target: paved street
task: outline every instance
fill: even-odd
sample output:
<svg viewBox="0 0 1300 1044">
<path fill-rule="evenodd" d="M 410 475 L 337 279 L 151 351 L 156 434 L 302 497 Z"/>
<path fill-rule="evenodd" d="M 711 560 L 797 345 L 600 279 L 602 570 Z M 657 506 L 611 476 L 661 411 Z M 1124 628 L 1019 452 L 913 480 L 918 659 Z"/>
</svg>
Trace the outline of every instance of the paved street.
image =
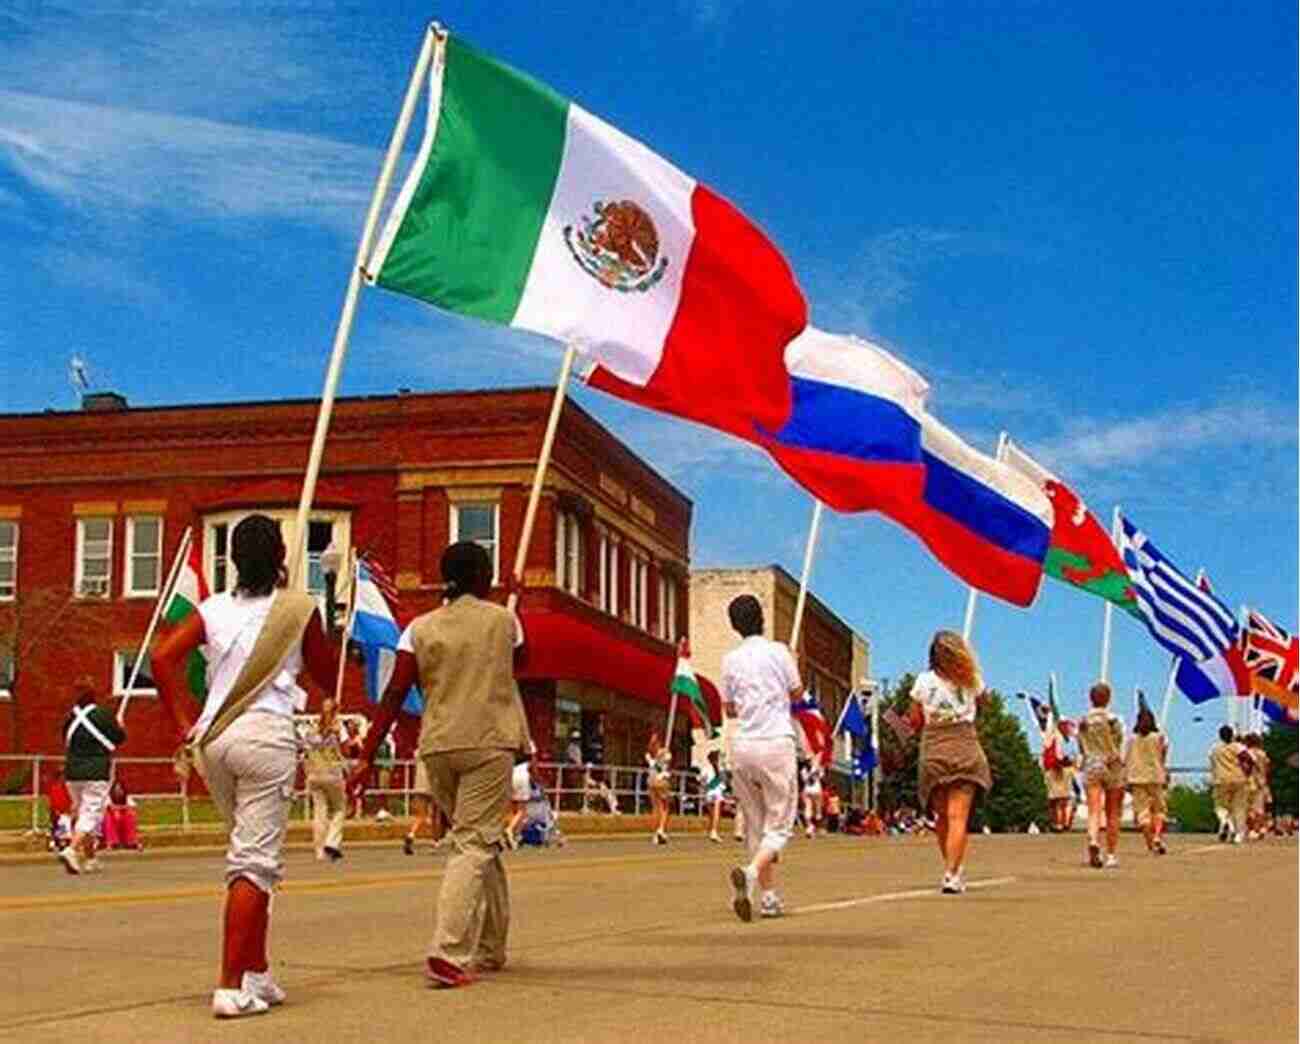
<svg viewBox="0 0 1300 1044">
<path fill-rule="evenodd" d="M 341 867 L 318 864 L 302 850 L 289 854 L 287 886 L 276 900 L 273 940 L 275 974 L 290 993 L 287 1005 L 268 1015 L 225 1025 L 212 1020 L 208 1005 L 217 957 L 220 859 L 214 854 L 117 856 L 103 875 L 71 879 L 50 864 L 6 865 L 0 873 L 1 963 L 9 979 L 0 1007 L 0 1039 L 29 1041 L 398 1041 L 821 1040 L 998 1041 L 1295 1041 L 1297 1030 L 1297 859 L 1295 843 L 1278 841 L 1227 849 L 1204 837 L 1176 838 L 1169 858 L 1150 859 L 1132 834 L 1124 836 L 1120 871 L 1102 873 L 1081 866 L 1082 839 L 1074 837 L 975 837 L 969 863 L 970 892 L 957 898 L 937 895 L 938 861 L 931 842 L 830 838 L 794 842 L 784 865 L 787 919 L 743 925 L 731 913 L 723 875 L 737 848 L 684 837 L 659 851 L 642 840 L 576 841 L 562 851 L 527 851 L 509 856 L 515 908 L 511 967 L 464 991 L 426 989 L 420 972 L 442 860 L 425 854 L 408 859 L 392 847 L 353 847 Z"/>
</svg>

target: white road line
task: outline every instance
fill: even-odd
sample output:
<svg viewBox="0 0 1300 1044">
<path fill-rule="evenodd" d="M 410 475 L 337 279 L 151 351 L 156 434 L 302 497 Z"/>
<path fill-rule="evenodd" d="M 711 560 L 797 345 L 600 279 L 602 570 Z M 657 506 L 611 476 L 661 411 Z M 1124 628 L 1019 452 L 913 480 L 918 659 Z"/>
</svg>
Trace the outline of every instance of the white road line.
<svg viewBox="0 0 1300 1044">
<path fill-rule="evenodd" d="M 1200 846 L 1186 850 L 1185 854 L 1193 854 L 1216 851 L 1227 851 L 1231 850 L 1235 847 L 1241 847 L 1225 843 L 1216 843 L 1218 844 Z"/>
<path fill-rule="evenodd" d="M 792 909 L 792 914 L 805 914 L 850 908 L 863 905 L 940 895 L 937 888 L 929 888 L 887 893 L 854 899 L 802 906 Z M 1016 882 L 1018 878 L 1011 876 L 968 882 L 967 889 L 987 888 Z"/>
</svg>

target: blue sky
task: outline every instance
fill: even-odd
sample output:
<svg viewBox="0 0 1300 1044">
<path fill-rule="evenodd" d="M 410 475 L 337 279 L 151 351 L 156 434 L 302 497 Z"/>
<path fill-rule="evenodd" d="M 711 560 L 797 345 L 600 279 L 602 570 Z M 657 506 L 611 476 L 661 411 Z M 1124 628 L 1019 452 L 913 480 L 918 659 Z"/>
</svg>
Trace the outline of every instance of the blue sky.
<svg viewBox="0 0 1300 1044">
<path fill-rule="evenodd" d="M 1295 4 L 769 3 L 337 5 L 333 3 L 0 4 L 0 248 L 7 260 L 0 300 L 0 412 L 73 407 L 68 358 L 85 357 L 93 380 L 139 405 L 317 395 L 366 204 L 425 23 L 431 15 L 644 141 L 731 199 L 766 228 L 791 260 L 819 326 L 879 340 L 931 379 L 933 410 L 971 442 L 990 451 L 1003 428 L 1070 480 L 1104 519 L 1116 502 L 1189 572 L 1203 565 L 1229 604 L 1248 602 L 1291 627 L 1297 611 L 1296 20 Z M 694 499 L 697 565 L 781 563 L 797 575 L 812 503 L 758 451 L 720 435 L 577 390 L 576 397 Z M 876 674 L 893 677 L 920 664 L 935 628 L 960 625 L 966 591 L 905 532 L 875 516 L 829 516 L 813 580 L 818 594 L 872 641 Z M 363 298 L 341 389 L 344 394 L 551 382 L 560 348 L 539 338 L 459 320 L 407 299 L 371 290 Z M 974 635 L 990 681 L 1005 691 L 1043 687 L 1048 671 L 1059 672 L 1070 711 L 1097 670 L 1102 603 L 1049 580 L 1028 612 L 981 598 Z M 1127 713 L 1132 686 L 1162 691 L 1166 658 L 1135 623 L 1117 618 L 1112 675 Z M 1218 705 L 1197 725 L 1180 697 L 1172 725 L 1177 762 L 1201 761 Z"/>
</svg>

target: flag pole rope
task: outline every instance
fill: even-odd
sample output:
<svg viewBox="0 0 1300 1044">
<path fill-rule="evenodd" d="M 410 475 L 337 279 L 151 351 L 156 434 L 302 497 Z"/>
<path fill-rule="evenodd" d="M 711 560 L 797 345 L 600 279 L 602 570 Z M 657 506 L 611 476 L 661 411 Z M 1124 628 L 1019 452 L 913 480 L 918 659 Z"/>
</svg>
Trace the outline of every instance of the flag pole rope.
<svg viewBox="0 0 1300 1044">
<path fill-rule="evenodd" d="M 379 214 L 409 128 L 424 76 L 428 69 L 435 45 L 441 46 L 443 39 L 435 27 L 430 27 L 426 32 L 379 175 L 366 217 L 344 300 L 328 366 L 305 476 L 298 506 L 289 559 L 289 588 L 305 589 L 304 552 L 308 514 L 313 500 L 342 366 L 346 353 L 362 283 L 363 267 L 371 246 Z"/>
<path fill-rule="evenodd" d="M 124 696 L 118 710 L 117 719 L 119 726 L 123 723 L 127 707 L 134 693 L 134 687 L 160 618 L 172 595 L 193 539 L 193 526 L 185 529 L 170 569 L 164 586 L 155 605 L 144 639 L 136 653 Z"/>
</svg>

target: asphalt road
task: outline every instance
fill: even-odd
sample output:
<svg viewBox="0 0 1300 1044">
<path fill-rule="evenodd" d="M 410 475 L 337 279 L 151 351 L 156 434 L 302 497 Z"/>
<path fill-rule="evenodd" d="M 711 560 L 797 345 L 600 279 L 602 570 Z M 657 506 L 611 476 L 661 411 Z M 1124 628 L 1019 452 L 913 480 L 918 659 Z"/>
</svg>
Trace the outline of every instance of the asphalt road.
<svg viewBox="0 0 1300 1044">
<path fill-rule="evenodd" d="M 642 840 L 573 842 L 562 851 L 527 851 L 509 855 L 514 902 L 510 967 L 464 990 L 427 989 L 420 966 L 431 925 L 442 859 L 424 853 L 405 858 L 393 847 L 354 847 L 336 868 L 290 852 L 286 885 L 274 904 L 273 968 L 290 999 L 269 1015 L 222 1024 L 211 1018 L 209 1004 L 217 959 L 221 860 L 216 854 L 117 856 L 102 875 L 73 878 L 50 864 L 0 866 L 0 970 L 0 1039 L 29 1041 L 651 1041 L 1072 1041 L 1295 1041 L 1297 1037 L 1297 846 L 1283 840 L 1229 848 L 1202 837 L 1176 838 L 1168 858 L 1150 858 L 1134 835 L 1125 835 L 1117 872 L 1084 868 L 1081 837 L 974 837 L 967 868 L 972 890 L 959 898 L 938 895 L 939 862 L 932 841 L 829 838 L 793 843 L 782 866 L 787 918 L 744 925 L 731 914 L 725 874 L 739 847 L 683 837 L 661 850 Z"/>
</svg>

